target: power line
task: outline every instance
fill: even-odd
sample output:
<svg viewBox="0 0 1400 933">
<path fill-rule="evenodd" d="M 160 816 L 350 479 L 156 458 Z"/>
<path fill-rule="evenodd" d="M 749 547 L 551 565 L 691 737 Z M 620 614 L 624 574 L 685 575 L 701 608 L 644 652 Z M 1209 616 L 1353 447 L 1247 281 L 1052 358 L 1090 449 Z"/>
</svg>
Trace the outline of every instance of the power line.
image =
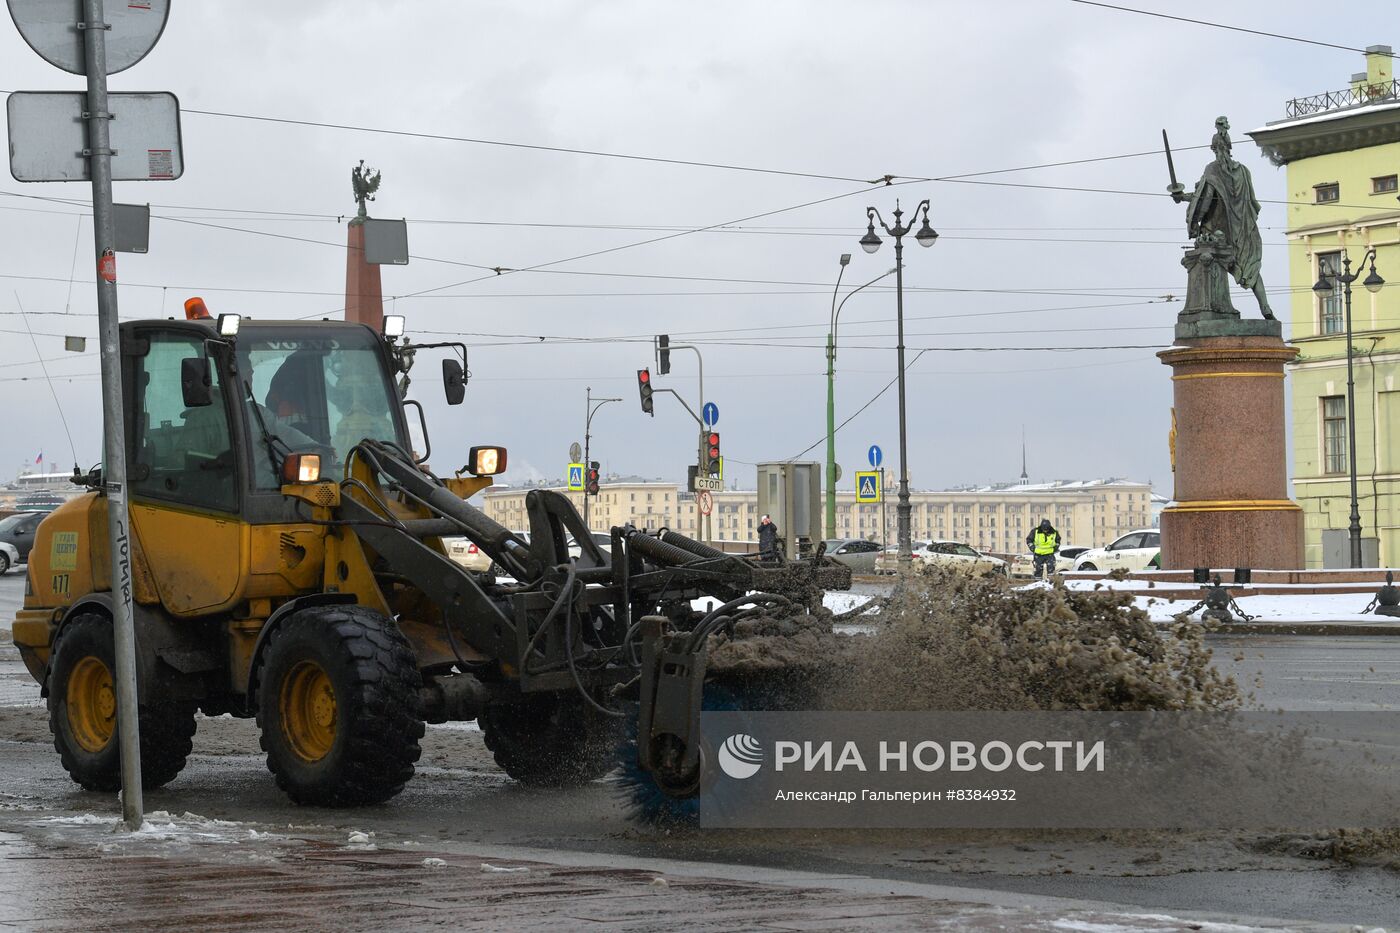
<svg viewBox="0 0 1400 933">
<path fill-rule="evenodd" d="M 1119 11 L 1232 31 L 1335 49 L 1366 54 L 1366 49 L 1352 47 L 1316 40 L 1212 22 L 1184 17 L 1153 11 L 1135 9 L 1092 0 L 1069 0 L 1075 3 Z"/>
</svg>

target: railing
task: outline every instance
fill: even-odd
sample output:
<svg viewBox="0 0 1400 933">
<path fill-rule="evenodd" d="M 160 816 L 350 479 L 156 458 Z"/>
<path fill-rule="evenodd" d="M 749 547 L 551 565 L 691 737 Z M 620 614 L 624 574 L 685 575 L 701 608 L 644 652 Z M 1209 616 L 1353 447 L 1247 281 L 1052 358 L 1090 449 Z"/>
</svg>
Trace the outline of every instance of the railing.
<svg viewBox="0 0 1400 933">
<path fill-rule="evenodd" d="M 1324 93 L 1291 100 L 1286 105 L 1288 118 L 1295 118 L 1341 108 L 1385 100 L 1394 100 L 1400 97 L 1400 78 L 1387 84 L 1362 85 L 1344 90 Z"/>
</svg>

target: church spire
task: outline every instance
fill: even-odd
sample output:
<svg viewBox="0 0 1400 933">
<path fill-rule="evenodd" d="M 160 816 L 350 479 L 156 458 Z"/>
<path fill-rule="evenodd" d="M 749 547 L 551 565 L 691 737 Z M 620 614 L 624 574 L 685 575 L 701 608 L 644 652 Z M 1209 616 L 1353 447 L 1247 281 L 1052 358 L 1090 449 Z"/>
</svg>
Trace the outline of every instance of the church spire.
<svg viewBox="0 0 1400 933">
<path fill-rule="evenodd" d="M 1025 429 L 1023 424 L 1022 429 L 1022 469 L 1020 479 L 1023 485 L 1028 484 L 1029 480 L 1027 469 L 1026 444 L 1025 437 Z"/>
</svg>

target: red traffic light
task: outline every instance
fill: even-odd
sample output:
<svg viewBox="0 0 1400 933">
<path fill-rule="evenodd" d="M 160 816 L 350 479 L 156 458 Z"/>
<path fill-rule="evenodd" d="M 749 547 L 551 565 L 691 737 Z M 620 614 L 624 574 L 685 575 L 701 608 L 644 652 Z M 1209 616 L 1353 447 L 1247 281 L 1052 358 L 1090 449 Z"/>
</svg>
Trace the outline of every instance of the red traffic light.
<svg viewBox="0 0 1400 933">
<path fill-rule="evenodd" d="M 638 371 L 638 378 L 641 383 L 645 383 L 649 382 L 649 371 L 645 369 Z"/>
<path fill-rule="evenodd" d="M 711 447 L 715 447 L 719 444 L 720 438 L 719 433 L 711 432 L 708 436 L 708 443 Z"/>
</svg>

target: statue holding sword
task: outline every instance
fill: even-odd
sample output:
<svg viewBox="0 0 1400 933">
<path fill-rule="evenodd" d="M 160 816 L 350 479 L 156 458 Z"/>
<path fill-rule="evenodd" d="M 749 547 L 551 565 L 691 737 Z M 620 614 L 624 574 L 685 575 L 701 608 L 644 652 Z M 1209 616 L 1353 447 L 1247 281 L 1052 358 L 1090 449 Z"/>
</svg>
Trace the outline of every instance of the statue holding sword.
<svg viewBox="0 0 1400 933">
<path fill-rule="evenodd" d="M 1196 254 L 1223 263 L 1240 287 L 1253 291 L 1264 319 L 1274 320 L 1274 316 L 1268 302 L 1260 273 L 1262 243 L 1258 227 L 1259 203 L 1255 195 L 1249 170 L 1233 158 L 1228 119 L 1222 115 L 1215 122 L 1216 130 L 1210 145 L 1215 158 L 1206 167 L 1194 190 L 1188 192 L 1177 181 L 1165 129 L 1163 137 L 1171 180 L 1168 191 L 1176 203 L 1188 202 L 1187 222 L 1188 233 L 1196 242 L 1196 249 L 1188 253 L 1188 261 Z"/>
</svg>

